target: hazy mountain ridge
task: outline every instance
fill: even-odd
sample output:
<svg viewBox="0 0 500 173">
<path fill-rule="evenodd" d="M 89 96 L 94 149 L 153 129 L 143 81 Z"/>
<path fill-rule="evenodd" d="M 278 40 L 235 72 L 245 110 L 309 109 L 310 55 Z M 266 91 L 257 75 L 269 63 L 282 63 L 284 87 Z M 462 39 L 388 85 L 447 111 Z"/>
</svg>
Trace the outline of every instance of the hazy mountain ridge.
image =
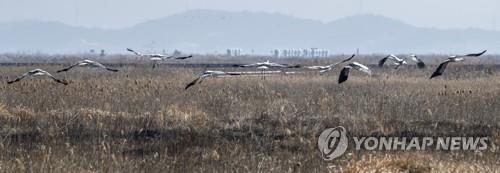
<svg viewBox="0 0 500 173">
<path fill-rule="evenodd" d="M 195 10 L 139 24 L 132 27 L 116 30 L 110 30 L 74 27 L 54 22 L 36 22 L 30 21 L 6 23 L 0 23 L 0 51 L 7 51 L 14 52 L 18 50 L 52 52 L 81 52 L 93 49 L 104 49 L 114 52 L 123 52 L 126 47 L 131 47 L 143 50 L 170 50 L 177 49 L 193 52 L 222 52 L 227 48 L 241 48 L 248 54 L 252 49 L 260 53 L 266 53 L 275 48 L 305 48 L 316 47 L 344 53 L 353 52 L 358 48 L 365 53 L 407 52 L 416 53 L 440 53 L 476 51 L 482 49 L 487 49 L 491 52 L 500 53 L 500 32 L 471 29 L 462 30 L 456 29 L 444 30 L 415 27 L 396 20 L 380 16 L 370 15 L 361 15 L 348 17 L 335 21 L 327 23 L 304 19 L 300 19 L 278 14 L 243 12 L 228 12 L 208 10 Z"/>
</svg>

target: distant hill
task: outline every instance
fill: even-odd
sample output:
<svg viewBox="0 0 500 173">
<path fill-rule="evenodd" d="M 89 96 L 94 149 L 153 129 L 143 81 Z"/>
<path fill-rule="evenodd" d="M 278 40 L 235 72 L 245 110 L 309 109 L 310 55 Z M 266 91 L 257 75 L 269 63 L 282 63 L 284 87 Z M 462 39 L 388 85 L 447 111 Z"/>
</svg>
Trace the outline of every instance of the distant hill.
<svg viewBox="0 0 500 173">
<path fill-rule="evenodd" d="M 53 22 L 37 22 L 31 21 L 4 23 L 0 23 L 0 52 L 14 52 L 23 51 L 34 52 L 39 51 L 52 53 L 71 52 L 83 52 L 92 49 L 104 49 L 110 52 L 123 52 L 127 46 L 141 50 L 152 50 L 156 51 L 177 49 L 190 52 L 222 52 L 228 48 L 240 48 L 249 53 L 252 49 L 259 53 L 267 53 L 274 48 L 309 48 L 314 47 L 326 49 L 340 53 L 349 53 L 354 51 L 358 48 L 364 53 L 447 53 L 456 52 L 460 53 L 487 49 L 493 53 L 500 53 L 500 32 L 489 31 L 477 29 L 455 29 L 443 30 L 417 27 L 392 19 L 380 16 L 370 15 L 360 15 L 348 17 L 328 23 L 324 23 L 312 20 L 299 19 L 279 14 L 244 12 L 232 12 L 205 10 L 195 10 L 143 23 L 125 29 L 110 30 L 76 27 Z"/>
</svg>

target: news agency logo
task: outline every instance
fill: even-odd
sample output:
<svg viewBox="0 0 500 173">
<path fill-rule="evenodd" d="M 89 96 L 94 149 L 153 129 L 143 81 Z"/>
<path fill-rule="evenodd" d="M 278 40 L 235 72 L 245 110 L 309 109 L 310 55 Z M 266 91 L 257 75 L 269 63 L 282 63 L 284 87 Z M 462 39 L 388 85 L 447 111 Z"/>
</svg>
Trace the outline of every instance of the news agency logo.
<svg viewBox="0 0 500 173">
<path fill-rule="evenodd" d="M 346 130 L 344 127 L 340 126 L 339 127 L 326 129 L 327 130 L 323 131 L 319 137 L 318 142 L 318 146 L 321 152 L 323 159 L 329 161 L 341 156 L 346 152 L 348 145 L 348 139 L 346 134 Z"/>
<path fill-rule="evenodd" d="M 446 151 L 482 151 L 488 149 L 489 139 L 488 137 L 386 137 L 352 137 L 353 142 L 355 145 L 354 150 L 379 151 L 418 151 L 423 150 Z M 320 135 L 318 139 L 318 146 L 324 160 L 329 161 L 342 156 L 347 151 L 349 143 L 349 139 L 347 136 L 347 132 L 345 128 L 341 126 L 340 127 L 325 129 Z"/>
</svg>

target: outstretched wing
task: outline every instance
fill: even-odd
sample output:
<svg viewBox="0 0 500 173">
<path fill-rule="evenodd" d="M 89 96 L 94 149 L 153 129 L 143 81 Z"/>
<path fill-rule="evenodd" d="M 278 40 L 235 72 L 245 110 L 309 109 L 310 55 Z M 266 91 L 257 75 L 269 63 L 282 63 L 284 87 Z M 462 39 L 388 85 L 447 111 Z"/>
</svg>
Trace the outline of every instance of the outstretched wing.
<svg viewBox="0 0 500 173">
<path fill-rule="evenodd" d="M 340 84 L 346 81 L 347 81 L 349 75 L 350 69 L 353 67 L 348 66 L 344 66 L 340 73 L 338 80 L 339 85 Z"/>
<path fill-rule="evenodd" d="M 354 68 L 359 71 L 363 72 L 369 75 L 372 75 L 372 71 L 366 66 L 357 62 L 353 62 L 348 65 Z"/>
<path fill-rule="evenodd" d="M 200 77 L 196 78 L 196 79 L 189 83 L 185 86 L 185 90 L 186 90 L 191 87 L 195 85 L 201 78 L 202 77 Z"/>
<path fill-rule="evenodd" d="M 225 75 L 232 76 L 240 76 L 243 74 L 240 72 L 226 72 Z"/>
<path fill-rule="evenodd" d="M 23 75 L 18 77 L 15 79 L 11 81 L 6 82 L 9 84 L 11 84 L 17 82 L 18 82 L 23 79 L 30 74 L 26 73 L 24 74 Z"/>
<path fill-rule="evenodd" d="M 64 80 L 58 79 L 51 75 L 48 76 L 53 79 L 55 82 L 60 83 L 66 85 L 68 85 L 68 82 Z"/>
<path fill-rule="evenodd" d="M 430 78 L 431 79 L 435 77 L 439 76 L 443 74 L 447 66 L 450 62 L 450 60 L 447 60 L 445 61 L 438 66 L 438 67 L 433 73 Z"/>
<path fill-rule="evenodd" d="M 53 76 L 53 75 L 46 71 L 40 70 L 39 69 L 39 73 L 42 73 L 47 76 L 54 80 L 55 82 L 60 83 L 65 85 L 69 85 L 68 84 L 66 81 L 62 80 L 59 79 Z"/>
<path fill-rule="evenodd" d="M 388 56 L 384 58 L 379 61 L 378 65 L 379 67 L 383 67 L 385 63 L 390 56 Z"/>
<path fill-rule="evenodd" d="M 265 64 L 261 64 L 261 66 L 271 67 L 286 68 L 294 68 L 293 66 L 283 65 L 285 64 L 272 63 L 269 63 Z"/>
<path fill-rule="evenodd" d="M 70 66 L 60 70 L 56 71 L 56 73 L 65 72 L 77 66 L 81 63 L 81 62 L 82 61 L 78 62 Z"/>
<path fill-rule="evenodd" d="M 114 72 L 118 72 L 120 70 L 110 68 L 98 62 L 92 61 L 92 65 L 96 67 L 102 68 L 106 70 Z"/>
<path fill-rule="evenodd" d="M 129 48 L 126 49 L 126 50 L 135 54 L 138 56 L 142 56 L 144 55 L 140 53 L 133 50 Z"/>
<path fill-rule="evenodd" d="M 261 65 L 261 63 L 256 63 L 252 64 L 240 65 L 238 66 L 240 67 L 253 67 Z"/>
<path fill-rule="evenodd" d="M 288 68 L 299 68 L 303 67 L 299 64 L 291 66 L 289 66 L 285 67 Z"/>
<path fill-rule="evenodd" d="M 114 72 L 118 72 L 120 70 L 109 68 L 110 67 L 105 67 L 106 70 Z"/>
<path fill-rule="evenodd" d="M 328 69 L 321 70 L 319 71 L 320 75 L 322 75 L 327 72 L 331 71 L 333 68 L 326 68 Z"/>
<path fill-rule="evenodd" d="M 466 57 L 478 57 L 482 55 L 488 51 L 486 50 L 483 51 L 479 53 L 476 53 L 461 55 L 450 56 L 451 58 Z"/>
<path fill-rule="evenodd" d="M 194 56 L 190 55 L 189 56 L 177 57 L 174 59 L 180 59 L 180 60 L 192 58 Z"/>
<path fill-rule="evenodd" d="M 306 66 L 305 68 L 313 70 L 317 70 L 325 68 L 322 66 Z"/>
<path fill-rule="evenodd" d="M 353 59 L 356 55 L 354 53 L 352 56 L 339 62 L 329 65 L 327 66 L 331 68 L 332 68 L 337 65 L 343 63 L 347 62 Z"/>
<path fill-rule="evenodd" d="M 468 54 L 464 56 L 468 57 L 478 57 L 482 55 L 488 51 L 486 50 L 483 51 L 479 53 Z"/>
<path fill-rule="evenodd" d="M 352 56 L 346 59 L 345 59 L 339 63 L 344 63 L 349 61 L 353 59 L 356 55 L 354 53 Z"/>
</svg>

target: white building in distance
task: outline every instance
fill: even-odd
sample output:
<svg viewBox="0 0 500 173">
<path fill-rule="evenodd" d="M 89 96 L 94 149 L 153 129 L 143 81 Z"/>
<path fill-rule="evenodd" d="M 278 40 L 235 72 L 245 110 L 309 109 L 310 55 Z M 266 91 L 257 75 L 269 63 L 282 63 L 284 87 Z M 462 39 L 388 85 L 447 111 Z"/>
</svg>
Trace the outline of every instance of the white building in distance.
<svg viewBox="0 0 500 173">
<path fill-rule="evenodd" d="M 226 52 L 226 56 L 241 56 L 242 49 L 236 48 L 234 49 L 227 49 Z"/>
<path fill-rule="evenodd" d="M 273 56 L 279 58 L 302 57 L 313 58 L 325 58 L 329 56 L 329 51 L 327 50 L 315 48 L 311 48 L 309 49 L 274 49 L 272 52 Z"/>
</svg>

